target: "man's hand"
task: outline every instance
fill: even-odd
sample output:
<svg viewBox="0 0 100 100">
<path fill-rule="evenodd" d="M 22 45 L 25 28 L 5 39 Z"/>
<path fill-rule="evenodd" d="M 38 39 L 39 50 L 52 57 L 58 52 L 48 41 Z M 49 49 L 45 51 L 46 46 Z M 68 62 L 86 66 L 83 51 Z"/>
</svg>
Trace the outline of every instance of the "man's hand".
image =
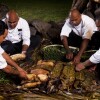
<svg viewBox="0 0 100 100">
<path fill-rule="evenodd" d="M 26 51 L 22 51 L 22 54 L 26 54 Z"/>
<path fill-rule="evenodd" d="M 79 63 L 81 58 L 79 57 L 81 56 L 76 55 L 74 58 L 73 62 L 75 65 Z"/>
<path fill-rule="evenodd" d="M 74 53 L 70 52 L 66 54 L 66 59 L 72 60 L 73 58 L 73 54 Z"/>
<path fill-rule="evenodd" d="M 75 71 L 80 71 L 84 69 L 85 67 L 83 63 L 79 63 L 80 64 L 77 64 L 75 69 L 77 70 Z"/>
<path fill-rule="evenodd" d="M 19 76 L 24 79 L 28 79 L 27 76 L 27 72 L 21 68 L 19 70 L 18 68 L 19 74 Z"/>
</svg>

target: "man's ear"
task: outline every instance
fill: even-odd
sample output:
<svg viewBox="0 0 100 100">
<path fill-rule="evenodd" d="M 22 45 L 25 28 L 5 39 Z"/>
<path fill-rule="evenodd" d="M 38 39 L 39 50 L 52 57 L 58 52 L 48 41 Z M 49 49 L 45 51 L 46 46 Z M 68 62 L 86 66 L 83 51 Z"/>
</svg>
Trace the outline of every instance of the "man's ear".
<svg viewBox="0 0 100 100">
<path fill-rule="evenodd" d="M 9 17 L 8 12 L 6 15 L 6 19 L 10 18 Z"/>
<path fill-rule="evenodd" d="M 6 25 L 8 22 L 8 20 L 9 16 L 7 12 L 5 20 Z"/>
</svg>

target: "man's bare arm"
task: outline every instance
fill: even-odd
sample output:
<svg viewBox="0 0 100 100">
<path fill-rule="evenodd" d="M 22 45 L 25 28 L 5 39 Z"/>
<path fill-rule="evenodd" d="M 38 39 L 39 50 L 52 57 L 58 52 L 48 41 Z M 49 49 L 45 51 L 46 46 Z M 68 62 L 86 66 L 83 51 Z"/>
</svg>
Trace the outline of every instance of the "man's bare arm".
<svg viewBox="0 0 100 100">
<path fill-rule="evenodd" d="M 83 39 L 82 43 L 81 44 L 80 49 L 77 55 L 81 57 L 83 53 L 86 49 L 88 45 L 89 41 L 89 39 Z"/>
</svg>

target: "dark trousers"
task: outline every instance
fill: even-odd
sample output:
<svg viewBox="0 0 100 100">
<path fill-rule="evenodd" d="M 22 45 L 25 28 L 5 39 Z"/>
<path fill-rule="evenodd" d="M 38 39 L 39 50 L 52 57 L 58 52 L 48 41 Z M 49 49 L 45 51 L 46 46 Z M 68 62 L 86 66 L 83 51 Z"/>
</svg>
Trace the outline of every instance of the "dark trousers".
<svg viewBox="0 0 100 100">
<path fill-rule="evenodd" d="M 91 39 L 90 44 L 92 49 L 97 50 L 100 48 L 100 31 L 96 31 L 93 35 Z"/>
<path fill-rule="evenodd" d="M 4 49 L 6 53 L 12 55 L 18 53 L 20 53 L 22 49 L 22 41 L 17 43 L 12 43 L 11 41 L 7 40 L 5 41 L 4 41 L 1 43 L 1 47 Z"/>
<path fill-rule="evenodd" d="M 90 40 L 88 45 L 87 50 L 98 50 L 100 46 L 100 32 L 98 31 L 96 32 L 92 35 L 91 40 Z M 71 46 L 78 47 L 79 48 L 82 42 L 82 37 L 81 37 L 77 35 L 72 31 L 69 36 L 68 39 L 68 44 Z"/>
<path fill-rule="evenodd" d="M 81 44 L 82 40 L 82 37 L 81 37 L 77 35 L 72 31 L 69 35 L 68 40 L 69 47 L 70 46 L 78 47 L 79 48 Z"/>
<path fill-rule="evenodd" d="M 11 55 L 18 53 L 21 53 L 22 51 L 22 43 L 23 41 L 16 43 L 12 43 L 11 41 L 5 40 L 7 41 L 3 41 L 1 44 L 1 46 L 5 51 L 5 52 Z M 34 35 L 36 36 L 31 36 L 30 41 L 31 39 L 31 42 L 27 52 L 27 54 L 32 50 L 33 50 L 39 45 L 41 41 L 41 37 L 38 35 Z"/>
</svg>

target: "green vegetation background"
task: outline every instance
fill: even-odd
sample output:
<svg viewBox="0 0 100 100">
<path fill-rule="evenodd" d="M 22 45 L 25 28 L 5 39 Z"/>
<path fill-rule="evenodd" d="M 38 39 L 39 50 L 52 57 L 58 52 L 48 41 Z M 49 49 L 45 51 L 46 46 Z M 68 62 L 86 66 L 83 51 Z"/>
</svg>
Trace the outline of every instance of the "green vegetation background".
<svg viewBox="0 0 100 100">
<path fill-rule="evenodd" d="M 56 21 L 59 21 L 64 20 L 67 16 L 71 6 L 72 0 L 0 0 L 0 3 L 5 3 L 3 4 L 9 5 L 7 6 L 11 9 L 15 9 L 21 17 L 22 17 L 28 20 L 35 19 L 41 19 L 45 21 L 50 21 L 50 20 L 58 22 Z"/>
</svg>

